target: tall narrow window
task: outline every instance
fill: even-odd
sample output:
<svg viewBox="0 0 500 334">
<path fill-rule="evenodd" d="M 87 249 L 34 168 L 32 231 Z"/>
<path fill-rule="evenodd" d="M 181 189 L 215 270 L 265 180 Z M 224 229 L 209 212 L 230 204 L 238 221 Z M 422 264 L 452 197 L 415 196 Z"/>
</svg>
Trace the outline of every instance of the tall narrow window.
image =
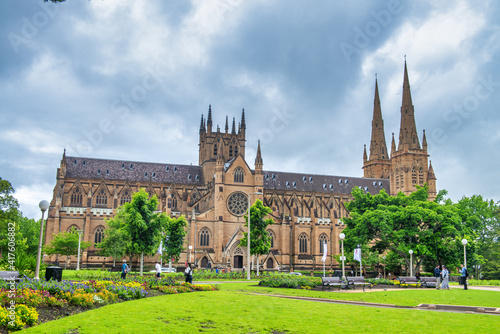
<svg viewBox="0 0 500 334">
<path fill-rule="evenodd" d="M 234 182 L 237 183 L 243 183 L 244 181 L 244 172 L 242 168 L 240 167 L 239 167 L 235 169 L 234 174 Z"/>
<path fill-rule="evenodd" d="M 79 207 L 82 203 L 82 193 L 80 188 L 76 188 L 71 195 L 71 205 L 79 205 Z"/>
<path fill-rule="evenodd" d="M 231 145 L 229 148 L 229 157 L 232 157 L 233 155 L 233 148 Z"/>
<path fill-rule="evenodd" d="M 272 230 L 268 230 L 268 231 L 270 238 L 270 249 L 275 248 L 275 236 L 273 231 Z"/>
<path fill-rule="evenodd" d="M 106 206 L 107 204 L 107 198 L 106 191 L 103 189 L 99 189 L 98 192 L 96 199 L 96 206 Z"/>
<path fill-rule="evenodd" d="M 302 253 L 307 253 L 307 246 L 308 242 L 306 234 L 305 235 L 304 233 L 299 236 L 299 252 Z"/>
<path fill-rule="evenodd" d="M 238 146 L 235 146 L 234 149 L 234 156 L 236 157 L 238 154 Z"/>
<path fill-rule="evenodd" d="M 97 244 L 102 242 L 104 237 L 104 228 L 102 226 L 98 226 L 100 227 L 97 227 L 94 233 L 94 244 Z"/>
<path fill-rule="evenodd" d="M 328 241 L 327 236 L 326 234 L 321 234 L 319 238 L 319 253 L 322 254 L 323 254 L 324 250 L 324 244 L 327 244 Z"/>
<path fill-rule="evenodd" d="M 217 156 L 217 144 L 214 144 L 214 156 Z"/>
<path fill-rule="evenodd" d="M 203 228 L 200 232 L 200 236 L 199 238 L 200 242 L 200 246 L 209 246 L 210 244 L 210 234 L 208 229 L 207 228 Z"/>
</svg>

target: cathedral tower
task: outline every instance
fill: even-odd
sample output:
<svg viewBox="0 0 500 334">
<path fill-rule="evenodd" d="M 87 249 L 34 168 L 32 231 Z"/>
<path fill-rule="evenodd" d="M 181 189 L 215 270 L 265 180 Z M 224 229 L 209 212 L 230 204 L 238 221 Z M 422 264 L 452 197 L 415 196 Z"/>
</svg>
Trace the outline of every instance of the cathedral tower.
<svg viewBox="0 0 500 334">
<path fill-rule="evenodd" d="M 426 182 L 429 186 L 429 199 L 434 199 L 436 195 L 436 179 L 432 167 L 428 160 L 427 143 L 424 130 L 422 145 L 421 147 L 418 138 L 414 114 L 414 108 L 412 101 L 406 60 L 405 59 L 403 89 L 399 138 L 397 149 L 393 138 L 391 153 L 391 159 L 392 170 L 390 176 L 390 183 L 391 195 L 397 195 L 400 191 L 408 195 L 416 190 L 416 185 L 423 186 Z"/>
<path fill-rule="evenodd" d="M 372 126 L 372 132 L 370 146 L 370 154 L 368 158 L 365 145 L 363 161 L 364 177 L 367 178 L 389 178 L 390 166 L 391 166 L 385 138 L 384 123 L 382 116 L 378 87 L 378 83 L 376 78 L 375 85 L 375 92 L 373 113 Z"/>
<path fill-rule="evenodd" d="M 244 109 L 242 110 L 241 121 L 236 129 L 236 120 L 233 117 L 231 133 L 229 130 L 228 118 L 226 115 L 226 122 L 224 132 L 221 131 L 218 125 L 216 131 L 213 131 L 212 109 L 210 104 L 206 124 L 202 114 L 199 134 L 199 166 L 203 167 L 203 173 L 206 180 L 211 180 L 214 175 L 217 157 L 222 156 L 225 162 L 229 161 L 240 155 L 245 159 L 245 136 L 246 126 Z"/>
</svg>

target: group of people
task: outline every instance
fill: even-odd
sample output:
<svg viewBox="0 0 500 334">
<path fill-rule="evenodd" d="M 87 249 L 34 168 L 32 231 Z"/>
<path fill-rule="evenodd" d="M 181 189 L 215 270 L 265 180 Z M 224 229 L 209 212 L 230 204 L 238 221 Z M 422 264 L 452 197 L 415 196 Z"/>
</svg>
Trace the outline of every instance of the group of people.
<svg viewBox="0 0 500 334">
<path fill-rule="evenodd" d="M 437 278 L 436 287 L 437 289 L 448 290 L 449 290 L 449 281 L 450 273 L 448 269 L 443 265 L 441 270 L 439 265 L 438 264 L 434 270 L 435 277 Z M 468 272 L 466 268 L 462 263 L 461 265 L 461 272 L 460 270 L 461 275 L 459 284 L 464 285 L 464 290 L 468 290 L 467 284 Z"/>
</svg>

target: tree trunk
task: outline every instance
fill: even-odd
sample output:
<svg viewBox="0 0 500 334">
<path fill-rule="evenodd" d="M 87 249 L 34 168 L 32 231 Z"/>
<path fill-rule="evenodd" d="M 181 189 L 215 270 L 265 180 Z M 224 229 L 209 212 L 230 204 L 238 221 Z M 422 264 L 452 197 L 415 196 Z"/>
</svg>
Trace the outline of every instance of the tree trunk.
<svg viewBox="0 0 500 334">
<path fill-rule="evenodd" d="M 144 254 L 145 253 L 141 252 L 140 268 L 140 275 L 143 276 L 143 268 Z"/>
</svg>

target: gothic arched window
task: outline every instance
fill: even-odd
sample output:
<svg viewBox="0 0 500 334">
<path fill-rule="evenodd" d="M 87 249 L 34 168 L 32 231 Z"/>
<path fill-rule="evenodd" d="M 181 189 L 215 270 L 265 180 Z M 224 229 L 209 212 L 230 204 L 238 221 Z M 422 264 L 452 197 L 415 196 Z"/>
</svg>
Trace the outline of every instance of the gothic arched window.
<svg viewBox="0 0 500 334">
<path fill-rule="evenodd" d="M 82 203 L 82 192 L 80 188 L 77 188 L 72 192 L 71 197 L 71 205 L 79 205 L 79 207 Z"/>
<path fill-rule="evenodd" d="M 209 228 L 203 228 L 200 232 L 199 238 L 200 242 L 200 246 L 209 246 L 210 244 L 210 233 L 208 229 Z"/>
<path fill-rule="evenodd" d="M 319 240 L 319 253 L 322 254 L 323 254 L 324 250 L 324 244 L 327 244 L 328 240 L 327 235 L 323 233 L 323 234 L 320 235 Z"/>
<path fill-rule="evenodd" d="M 214 156 L 217 156 L 217 144 L 214 144 Z"/>
<path fill-rule="evenodd" d="M 104 189 L 100 189 L 97 194 L 96 201 L 96 206 L 107 206 L 107 195 L 105 190 Z"/>
<path fill-rule="evenodd" d="M 239 167 L 235 169 L 234 174 L 234 182 L 239 183 L 243 183 L 244 181 L 244 172 L 242 168 L 240 167 Z"/>
<path fill-rule="evenodd" d="M 96 228 L 94 232 L 94 244 L 97 244 L 102 242 L 104 237 L 104 227 L 100 226 Z"/>
<path fill-rule="evenodd" d="M 305 233 L 304 233 L 299 236 L 299 252 L 302 253 L 307 253 L 308 246 L 308 242 L 307 237 Z"/>
<path fill-rule="evenodd" d="M 129 191 L 128 190 L 124 192 L 123 193 L 120 200 L 121 205 L 125 204 L 126 203 L 131 202 L 131 196 Z"/>
<path fill-rule="evenodd" d="M 274 232 L 272 230 L 268 230 L 268 231 L 270 238 L 270 248 L 274 248 L 275 246 L 274 247 L 274 242 L 276 238 Z"/>
<path fill-rule="evenodd" d="M 238 154 L 238 146 L 235 146 L 234 149 L 234 156 L 236 157 Z"/>
</svg>

